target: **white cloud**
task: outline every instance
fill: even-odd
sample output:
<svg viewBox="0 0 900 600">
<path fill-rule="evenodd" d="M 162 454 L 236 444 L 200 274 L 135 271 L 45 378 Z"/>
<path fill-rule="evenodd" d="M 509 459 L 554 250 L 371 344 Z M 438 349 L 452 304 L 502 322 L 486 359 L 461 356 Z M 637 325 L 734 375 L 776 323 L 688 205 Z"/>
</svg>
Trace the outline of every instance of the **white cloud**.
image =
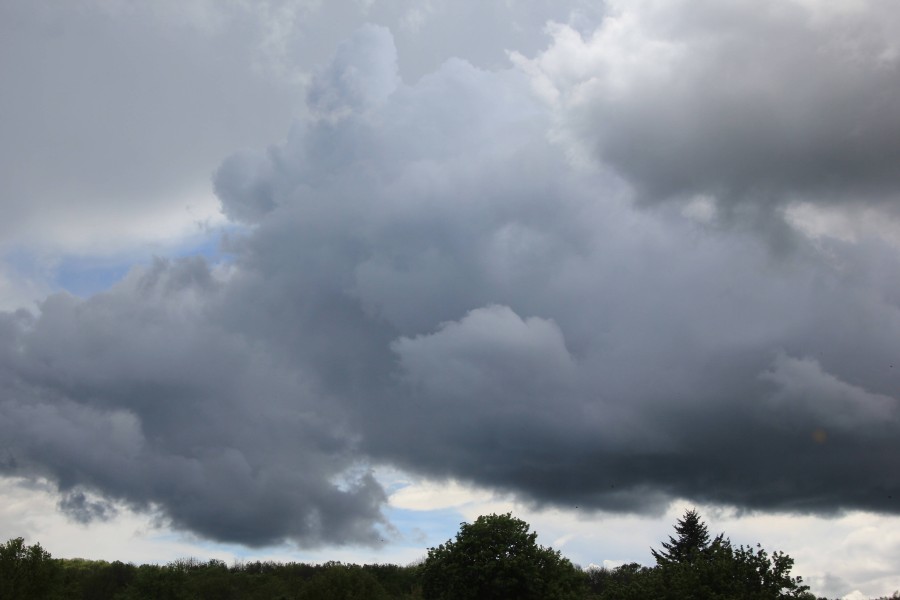
<svg viewBox="0 0 900 600">
<path fill-rule="evenodd" d="M 874 240 L 879 240 L 900 250 L 900 218 L 887 207 L 871 207 L 821 206 L 808 202 L 796 202 L 785 207 L 785 217 L 787 222 L 812 240 L 825 241 L 832 239 L 844 242 L 857 243 Z"/>
<path fill-rule="evenodd" d="M 430 511 L 450 508 L 459 509 L 469 504 L 481 504 L 494 497 L 494 493 L 487 490 L 479 489 L 454 481 L 444 482 L 421 480 L 405 486 L 390 495 L 389 502 L 391 506 L 402 509 L 418 511 Z"/>
</svg>

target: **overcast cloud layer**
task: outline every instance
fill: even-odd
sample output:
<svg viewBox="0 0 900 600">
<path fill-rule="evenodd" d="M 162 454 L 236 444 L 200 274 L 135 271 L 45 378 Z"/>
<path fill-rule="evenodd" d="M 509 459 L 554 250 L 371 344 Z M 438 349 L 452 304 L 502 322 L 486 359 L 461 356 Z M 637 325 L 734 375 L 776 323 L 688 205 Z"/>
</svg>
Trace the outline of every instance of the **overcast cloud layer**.
<svg viewBox="0 0 900 600">
<path fill-rule="evenodd" d="M 80 520 L 103 519 L 113 510 L 93 495 L 161 512 L 178 525 L 213 539 L 256 545 L 289 539 L 301 544 L 376 542 L 389 524 L 381 513 L 387 495 L 367 469 L 385 463 L 434 478 L 451 477 L 514 493 L 537 504 L 642 512 L 662 511 L 673 497 L 753 509 L 829 514 L 848 508 L 900 514 L 900 292 L 897 239 L 845 236 L 846 220 L 815 237 L 790 215 L 799 206 L 818 216 L 867 211 L 890 223 L 900 188 L 896 169 L 900 153 L 900 11 L 887 2 L 647 2 L 612 2 L 596 27 L 550 24 L 548 47 L 511 56 L 512 66 L 485 69 L 455 58 L 418 78 L 401 76 L 395 37 L 382 25 L 361 26 L 308 78 L 306 107 L 281 144 L 235 153 L 220 164 L 212 184 L 226 218 L 244 228 L 223 240 L 231 260 L 216 265 L 194 256 L 136 267 L 111 289 L 84 300 L 64 294 L 49 296 L 37 310 L 0 313 L 0 427 L 4 472 L 51 478 L 66 495 L 59 507 Z"/>
</svg>

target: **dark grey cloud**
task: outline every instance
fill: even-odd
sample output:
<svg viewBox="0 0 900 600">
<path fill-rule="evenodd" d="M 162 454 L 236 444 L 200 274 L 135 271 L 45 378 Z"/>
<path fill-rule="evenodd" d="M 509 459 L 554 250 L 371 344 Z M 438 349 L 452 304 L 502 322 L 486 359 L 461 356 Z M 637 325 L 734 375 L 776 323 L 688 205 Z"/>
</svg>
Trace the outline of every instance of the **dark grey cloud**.
<svg viewBox="0 0 900 600">
<path fill-rule="evenodd" d="M 802 199 L 822 203 L 895 202 L 899 181 L 896 166 L 900 153 L 900 62 L 896 41 L 900 28 L 896 7 L 880 0 L 858 2 L 611 2 L 610 15 L 592 34 L 581 37 L 566 27 L 554 28 L 554 44 L 528 64 L 540 85 L 559 105 L 560 127 L 585 150 L 626 177 L 647 202 L 706 195 L 718 200 L 724 211 L 751 212 Z"/>
<path fill-rule="evenodd" d="M 254 545 L 275 542 L 290 537 L 312 546 L 320 543 L 375 542 L 384 494 L 368 474 L 355 475 L 354 439 L 346 432 L 340 411 L 332 410 L 301 371 L 287 367 L 288 361 L 215 324 L 210 316 L 222 287 L 200 258 L 171 263 L 161 261 L 135 272 L 110 291 L 83 301 L 64 295 L 50 297 L 41 305 L 39 318 L 8 314 L 3 321 L 3 400 L 0 404 L 2 437 L 19 473 L 49 476 L 69 496 L 87 488 L 140 509 L 158 508 L 176 524 L 211 538 Z"/>
<path fill-rule="evenodd" d="M 208 537 L 254 544 L 290 538 L 300 544 L 374 542 L 385 494 L 366 468 L 384 463 L 434 477 L 453 477 L 508 491 L 537 503 L 651 512 L 677 496 L 756 509 L 828 513 L 847 508 L 900 511 L 898 381 L 900 377 L 900 290 L 891 275 L 900 267 L 895 247 L 876 241 L 803 243 L 779 257 L 753 230 L 705 227 L 669 206 L 636 211 L 632 182 L 572 159 L 568 138 L 560 137 L 559 117 L 533 92 L 534 73 L 516 69 L 488 71 L 456 59 L 412 83 L 398 77 L 398 54 L 388 30 L 371 25 L 356 32 L 311 82 L 309 115 L 295 123 L 284 142 L 260 151 L 242 151 L 225 160 L 213 178 L 225 212 L 249 228 L 226 241 L 232 262 L 213 266 L 198 258 L 159 262 L 134 270 L 111 290 L 82 301 L 62 294 L 48 298 L 36 313 L 3 313 L 0 319 L 0 439 L 4 439 L 7 471 L 50 477 L 66 494 L 92 493 L 165 514 L 177 524 Z M 780 183 L 806 193 L 802 180 Z"/>
<path fill-rule="evenodd" d="M 304 297 L 340 297 L 345 314 L 340 323 L 365 322 L 367 346 L 357 343 L 333 356 L 341 365 L 337 384 L 360 417 L 364 446 L 372 456 L 429 474 L 460 477 L 523 493 L 540 502 L 567 502 L 627 510 L 652 508 L 677 495 L 758 508 L 828 511 L 855 506 L 894 511 L 891 455 L 897 416 L 889 357 L 897 355 L 895 304 L 879 302 L 891 286 L 884 277 L 897 261 L 893 249 L 876 245 L 834 245 L 825 252 L 804 245 L 788 256 L 773 258 L 766 240 L 734 230 L 711 230 L 669 211 L 634 213 L 625 199 L 629 193 L 616 179 L 570 166 L 547 134 L 552 125 L 518 72 L 487 73 L 453 61 L 412 86 L 401 86 L 379 106 L 295 128 L 286 145 L 267 150 L 277 206 L 245 247 L 254 272 L 264 271 L 281 281 L 284 256 L 297 257 L 290 271 L 297 282 L 314 276 Z M 834 457 L 856 444 L 868 468 L 836 473 Z"/>
<path fill-rule="evenodd" d="M 74 520 L 83 524 L 88 524 L 95 521 L 106 521 L 115 517 L 118 512 L 114 505 L 105 500 L 95 500 L 88 497 L 84 492 L 74 490 L 62 496 L 58 504 L 60 510 Z"/>
</svg>

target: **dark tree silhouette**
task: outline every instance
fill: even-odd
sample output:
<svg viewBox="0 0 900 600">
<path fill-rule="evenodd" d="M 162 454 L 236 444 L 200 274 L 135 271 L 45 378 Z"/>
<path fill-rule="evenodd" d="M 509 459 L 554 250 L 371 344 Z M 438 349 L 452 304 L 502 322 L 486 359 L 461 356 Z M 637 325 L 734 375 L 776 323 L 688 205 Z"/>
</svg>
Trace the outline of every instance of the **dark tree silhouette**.
<svg viewBox="0 0 900 600">
<path fill-rule="evenodd" d="M 455 539 L 430 550 L 422 568 L 423 596 L 429 600 L 573 600 L 582 598 L 587 583 L 584 574 L 558 552 L 536 544 L 537 533 L 529 532 L 529 524 L 508 514 L 481 516 L 472 524 L 463 523 Z"/>
<path fill-rule="evenodd" d="M 51 555 L 37 543 L 31 546 L 26 545 L 22 536 L 10 540 L 0 546 L 0 597 L 4 600 L 27 600 L 44 597 L 52 585 L 56 570 L 56 565 L 51 559 Z"/>
<path fill-rule="evenodd" d="M 678 520 L 675 526 L 677 538 L 669 537 L 669 542 L 662 542 L 663 550 L 659 551 L 651 549 L 652 554 L 660 567 L 674 563 L 693 563 L 700 559 L 707 552 L 711 545 L 707 527 L 701 520 L 696 510 L 692 509 L 686 512 L 683 518 Z M 716 538 L 715 542 L 721 542 L 721 535 Z"/>
<path fill-rule="evenodd" d="M 663 542 L 661 551 L 651 550 L 658 564 L 651 578 L 655 589 L 651 597 L 676 600 L 691 597 L 719 600 L 742 598 L 749 600 L 772 600 L 807 599 L 811 597 L 801 578 L 790 575 L 794 560 L 782 552 L 769 554 L 759 546 L 755 549 L 743 546 L 733 547 L 730 541 L 721 534 L 710 540 L 707 528 L 695 510 L 688 510 L 675 526 L 677 537 L 670 537 L 668 543 Z"/>
</svg>

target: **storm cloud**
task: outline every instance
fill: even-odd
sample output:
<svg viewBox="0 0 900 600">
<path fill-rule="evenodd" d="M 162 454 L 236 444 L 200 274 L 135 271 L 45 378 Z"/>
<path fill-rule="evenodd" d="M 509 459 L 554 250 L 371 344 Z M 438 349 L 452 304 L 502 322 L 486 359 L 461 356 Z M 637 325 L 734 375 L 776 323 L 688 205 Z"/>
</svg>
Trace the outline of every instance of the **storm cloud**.
<svg viewBox="0 0 900 600">
<path fill-rule="evenodd" d="M 557 110 L 559 129 L 587 153 L 612 166 L 633 184 L 642 200 L 649 202 L 705 195 L 719 202 L 725 211 L 771 207 L 802 200 L 821 203 L 878 201 L 892 203 L 898 183 L 897 161 L 900 156 L 900 110 L 897 94 L 900 60 L 896 43 L 900 28 L 897 12 L 887 2 L 696 2 L 640 0 L 636 2 L 610 2 L 608 18 L 588 37 L 565 25 L 551 25 L 552 45 L 532 60 L 517 54 L 516 62 L 535 76 L 535 87 Z"/>
<path fill-rule="evenodd" d="M 64 507 L 80 519 L 102 518 L 104 508 L 84 492 L 160 513 L 178 525 L 213 539 L 261 544 L 287 539 L 303 544 L 376 542 L 390 524 L 381 512 L 387 496 L 369 469 L 382 463 L 435 478 L 450 477 L 513 493 L 537 504 L 637 512 L 658 511 L 676 497 L 749 508 L 827 513 L 854 508 L 900 513 L 900 399 L 900 291 L 897 249 L 880 240 L 809 239 L 783 221 L 794 241 L 790 252 L 777 252 L 756 229 L 709 222 L 670 198 L 711 197 L 713 205 L 750 206 L 773 214 L 793 200 L 889 206 L 900 185 L 890 165 L 899 147 L 897 58 L 888 51 L 891 9 L 872 1 L 839 18 L 814 3 L 753 4 L 704 4 L 679 12 L 680 3 L 637 2 L 612 12 L 587 38 L 568 26 L 552 25 L 550 47 L 530 58 L 515 54 L 512 68 L 486 70 L 454 58 L 412 83 L 401 78 L 393 35 L 384 26 L 362 26 L 310 77 L 306 116 L 296 121 L 282 144 L 236 153 L 222 162 L 212 180 L 226 216 L 241 227 L 222 241 L 230 259 L 213 265 L 198 257 L 156 261 L 133 270 L 111 289 L 83 300 L 62 293 L 47 298 L 38 309 L 0 314 L 0 430 L 7 472 L 51 478 L 67 495 Z M 854 70 L 831 57 L 846 45 L 859 49 Z"/>
</svg>

